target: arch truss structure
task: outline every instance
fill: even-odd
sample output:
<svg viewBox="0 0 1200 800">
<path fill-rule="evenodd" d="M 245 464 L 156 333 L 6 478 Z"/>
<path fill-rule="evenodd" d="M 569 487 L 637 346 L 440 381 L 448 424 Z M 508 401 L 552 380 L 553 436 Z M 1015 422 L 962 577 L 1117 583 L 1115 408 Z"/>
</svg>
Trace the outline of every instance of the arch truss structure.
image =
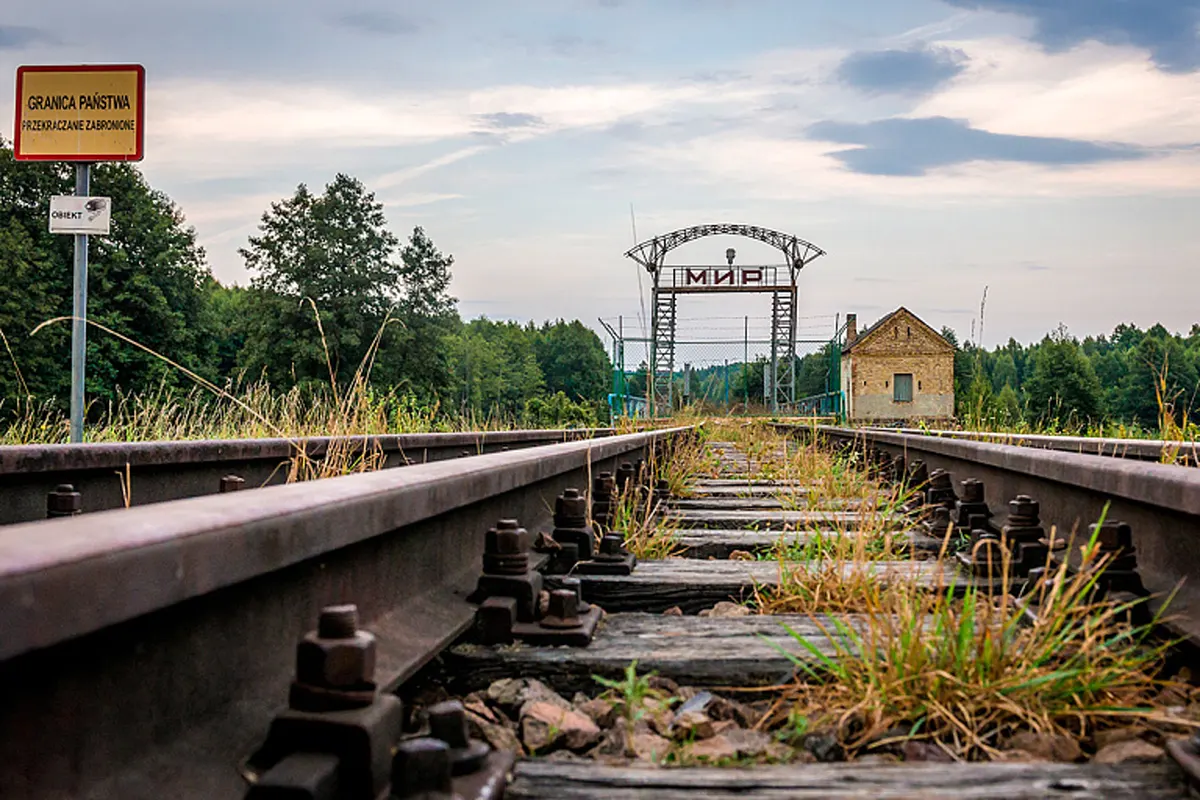
<svg viewBox="0 0 1200 800">
<path fill-rule="evenodd" d="M 767 374 L 767 395 L 772 412 L 795 402 L 795 363 L 797 316 L 797 282 L 799 270 L 825 253 L 822 249 L 794 235 L 756 226 L 732 223 L 714 223 L 684 228 L 660 235 L 634 246 L 625 255 L 646 269 L 653 277 L 651 363 L 648 391 L 652 414 L 671 413 L 675 366 L 677 303 L 679 294 L 735 292 L 759 292 L 772 294 L 771 350 Z M 783 265 L 734 267 L 735 250 L 726 250 L 727 264 L 723 266 L 667 266 L 664 261 L 671 250 L 702 238 L 717 235 L 734 235 L 763 242 L 781 251 L 785 260 Z"/>
</svg>

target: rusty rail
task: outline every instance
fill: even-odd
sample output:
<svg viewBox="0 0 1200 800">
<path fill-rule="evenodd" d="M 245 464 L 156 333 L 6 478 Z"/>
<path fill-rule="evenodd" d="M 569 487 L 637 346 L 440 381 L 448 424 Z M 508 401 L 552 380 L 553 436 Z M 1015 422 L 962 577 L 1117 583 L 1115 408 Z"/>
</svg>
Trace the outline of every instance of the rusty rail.
<svg viewBox="0 0 1200 800">
<path fill-rule="evenodd" d="M 295 644 L 326 604 L 356 602 L 365 625 L 378 636 L 377 682 L 384 691 L 397 686 L 468 628 L 475 608 L 464 600 L 477 577 L 486 529 L 502 517 L 518 518 L 533 532 L 549 523 L 555 497 L 568 487 L 586 487 L 592 473 L 637 456 L 686 429 L 671 429 L 557 444 L 376 472 L 7 526 L 0 532 L 0 797 L 238 797 L 245 788 L 236 766 L 248 755 L 287 696 Z"/>
<path fill-rule="evenodd" d="M 217 493 L 225 475 L 241 477 L 246 488 L 285 483 L 288 461 L 302 451 L 309 459 L 320 460 L 335 446 L 351 453 L 374 453 L 386 468 L 441 460 L 614 434 L 613 428 L 585 430 L 525 430 L 364 436 L 180 441 L 0 446 L 0 525 L 38 520 L 47 517 L 47 495 L 61 484 L 70 484 L 80 493 L 84 512 L 124 507 L 127 494 L 131 505 L 141 505 Z"/>
<path fill-rule="evenodd" d="M 1159 462 L 1167 461 L 1190 466 L 1200 466 L 1200 443 L 1180 441 L 1046 435 L 1021 433 L 942 430 L 929 430 L 902 428 L 867 427 L 863 430 L 996 443 L 1091 455 L 1098 455 L 1144 461 Z"/>
<path fill-rule="evenodd" d="M 873 449 L 910 462 L 919 458 L 929 470 L 947 470 L 955 487 L 971 477 L 984 482 L 986 501 L 999 521 L 1008 517 L 1008 502 L 1018 495 L 1027 495 L 1040 501 L 1042 523 L 1048 531 L 1052 525 L 1063 535 L 1086 531 L 1088 525 L 1097 521 L 1108 504 L 1107 521 L 1124 521 L 1132 527 L 1138 571 L 1147 590 L 1166 594 L 1179 587 L 1171 606 L 1171 625 L 1194 642 L 1200 644 L 1200 506 L 1200 469 L 1074 452 L 875 429 L 858 429 L 829 426 L 779 425 L 783 429 L 806 438 L 814 433 L 823 440 L 856 448 Z"/>
</svg>

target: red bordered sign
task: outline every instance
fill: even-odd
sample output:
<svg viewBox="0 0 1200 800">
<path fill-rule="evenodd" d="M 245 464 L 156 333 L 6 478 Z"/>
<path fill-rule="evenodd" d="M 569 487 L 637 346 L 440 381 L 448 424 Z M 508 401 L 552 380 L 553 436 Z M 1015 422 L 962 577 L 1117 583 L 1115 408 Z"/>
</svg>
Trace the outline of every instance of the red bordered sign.
<svg viewBox="0 0 1200 800">
<path fill-rule="evenodd" d="M 142 65 L 75 65 L 71 66 L 22 66 L 17 69 L 14 153 L 16 160 L 89 162 L 98 161 L 138 161 L 143 160 L 145 72 Z"/>
</svg>

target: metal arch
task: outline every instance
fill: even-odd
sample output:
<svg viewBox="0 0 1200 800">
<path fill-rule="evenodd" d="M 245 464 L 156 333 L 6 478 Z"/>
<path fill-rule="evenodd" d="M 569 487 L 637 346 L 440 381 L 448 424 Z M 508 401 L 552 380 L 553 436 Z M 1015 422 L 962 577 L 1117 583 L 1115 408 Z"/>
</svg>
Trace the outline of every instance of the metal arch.
<svg viewBox="0 0 1200 800">
<path fill-rule="evenodd" d="M 761 241 L 781 251 L 787 259 L 794 280 L 796 272 L 810 262 L 825 253 L 822 249 L 796 236 L 757 226 L 732 223 L 717 223 L 693 226 L 660 235 L 634 246 L 625 255 L 641 265 L 656 278 L 668 252 L 680 246 L 704 237 L 715 235 L 736 235 Z"/>
</svg>

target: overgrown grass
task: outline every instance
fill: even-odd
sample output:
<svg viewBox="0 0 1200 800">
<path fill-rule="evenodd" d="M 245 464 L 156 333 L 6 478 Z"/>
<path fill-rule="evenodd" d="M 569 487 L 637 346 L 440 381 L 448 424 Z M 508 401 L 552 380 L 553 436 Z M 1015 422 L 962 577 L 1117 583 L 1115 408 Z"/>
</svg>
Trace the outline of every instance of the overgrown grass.
<svg viewBox="0 0 1200 800">
<path fill-rule="evenodd" d="M 829 591 L 818 610 L 862 613 L 861 624 L 852 625 L 839 617 L 813 618 L 833 646 L 831 655 L 793 631 L 804 657 L 788 654 L 800 672 L 796 682 L 776 703 L 764 724 L 781 726 L 802 717 L 808 727 L 833 730 L 850 755 L 889 743 L 879 737 L 897 734 L 929 740 L 959 759 L 998 757 L 1005 739 L 1020 730 L 1069 735 L 1084 740 L 1103 727 L 1141 721 L 1179 723 L 1155 707 L 1155 698 L 1166 683 L 1159 677 L 1170 642 L 1153 640 L 1160 619 L 1135 627 L 1127 621 L 1131 605 L 1094 601 L 1096 579 L 1111 557 L 1100 554 L 1095 536 L 1080 548 L 1080 571 L 1071 576 L 1062 565 L 1030 592 L 1038 611 L 1032 624 L 1004 587 L 995 593 L 969 585 L 954 593 L 941 586 L 931 591 L 913 583 L 868 581 L 816 583 Z"/>
<path fill-rule="evenodd" d="M 775 496 L 786 506 L 797 494 L 797 488 L 802 488 L 802 496 L 814 504 L 819 500 L 860 499 L 873 493 L 877 488 L 863 471 L 858 469 L 853 456 L 846 456 L 821 446 L 813 436 L 805 444 L 777 431 L 764 421 L 755 420 L 739 422 L 720 420 L 710 423 L 709 439 L 732 442 L 750 458 L 752 474 L 755 480 L 779 482 L 781 486 Z"/>
<path fill-rule="evenodd" d="M 661 513 L 652 491 L 655 481 L 665 481 L 672 495 L 681 496 L 688 493 L 690 484 L 698 474 L 702 473 L 706 456 L 703 444 L 704 428 L 699 422 L 687 422 L 697 425 L 695 435 L 670 442 L 653 444 L 647 454 L 644 467 L 649 480 L 646 487 L 633 486 L 617 495 L 613 510 L 611 529 L 625 533 L 625 547 L 640 559 L 654 560 L 668 558 L 679 554 L 682 548 L 678 544 L 679 525 L 665 518 Z"/>
<path fill-rule="evenodd" d="M 625 534 L 625 547 L 639 559 L 648 560 L 665 559 L 679 554 L 683 550 L 678 543 L 679 526 L 671 522 L 658 513 L 653 493 L 645 490 L 636 489 L 619 493 L 613 508 L 612 529 Z"/>
</svg>

